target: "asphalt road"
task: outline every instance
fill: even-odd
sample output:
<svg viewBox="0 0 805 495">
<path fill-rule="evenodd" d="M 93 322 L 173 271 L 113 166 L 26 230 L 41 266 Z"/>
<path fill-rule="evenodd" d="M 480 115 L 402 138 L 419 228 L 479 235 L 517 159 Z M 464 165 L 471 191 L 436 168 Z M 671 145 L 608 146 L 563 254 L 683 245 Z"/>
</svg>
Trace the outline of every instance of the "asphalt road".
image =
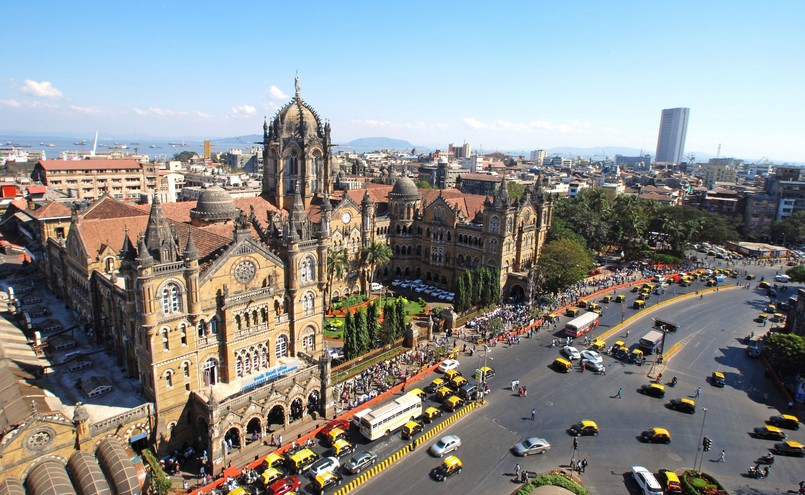
<svg viewBox="0 0 805 495">
<path fill-rule="evenodd" d="M 582 477 L 592 494 L 639 493 L 628 473 L 632 465 L 643 465 L 656 473 L 659 468 L 678 469 L 692 466 L 697 452 L 704 413 L 703 408 L 708 408 L 703 434 L 714 439 L 713 450 L 704 455 L 703 469 L 713 474 L 733 493 L 779 493 L 795 487 L 805 467 L 803 459 L 778 457 L 769 480 L 752 480 L 741 475 L 774 442 L 754 439 L 747 433 L 780 409 L 781 401 L 771 382 L 764 378 L 759 361 L 746 357 L 739 339 L 754 330 L 758 335 L 766 330 L 752 321 L 767 300 L 758 290 L 731 289 L 705 295 L 703 299 L 690 298 L 646 314 L 629 326 L 630 337 L 625 339 L 625 330 L 607 340 L 610 344 L 619 338 L 633 345 L 652 325 L 651 317 L 666 318 L 680 324 L 680 330 L 670 336 L 666 348 L 679 341 L 683 348 L 665 365 L 664 382 L 677 375 L 679 382 L 675 388 L 666 387 L 666 399 L 647 398 L 635 391 L 649 380 L 650 365 L 640 367 L 605 357 L 606 377 L 588 372 L 555 373 L 549 366 L 560 350 L 549 345 L 553 333 L 540 332 L 536 337 L 509 348 L 499 345 L 489 351 L 490 364 L 499 373 L 488 382 L 493 390 L 488 405 L 471 413 L 442 433 L 460 435 L 463 443 L 457 454 L 465 465 L 462 473 L 440 484 L 430 479 L 427 473 L 441 462 L 420 449 L 359 489 L 363 493 L 506 493 L 517 487 L 511 480 L 517 462 L 526 470 L 542 472 L 558 466 L 567 466 L 572 454 L 572 438 L 565 429 L 583 418 L 597 421 L 602 432 L 596 437 L 581 437 L 578 458 L 586 458 L 590 464 Z M 553 446 L 545 455 L 516 458 L 508 451 L 513 444 L 526 436 L 544 436 Z M 702 388 L 702 396 L 697 399 L 697 412 L 691 415 L 668 410 L 664 404 L 672 398 L 695 395 L 697 386 Z M 643 444 L 637 440 L 642 430 L 654 427 L 668 427 L 673 439 L 670 445 Z M 597 335 L 621 321 L 620 304 L 607 304 Z M 725 371 L 728 385 L 722 389 L 710 386 L 708 378 L 713 370 Z M 461 358 L 463 374 L 470 375 L 482 360 L 481 356 Z M 528 388 L 528 396 L 522 399 L 508 389 L 515 377 Z M 751 268 L 750 272 L 772 278 L 775 270 Z M 790 432 L 789 438 L 805 442 L 805 431 Z M 726 450 L 726 463 L 716 463 L 722 449 Z M 614 398 L 618 388 L 623 387 L 623 399 Z M 530 419 L 531 408 L 537 409 L 536 422 Z M 652 295 L 648 311 L 658 298 Z M 556 330 L 560 330 L 568 318 L 563 318 Z M 734 285 L 735 279 L 727 279 L 726 285 Z M 627 318 L 636 310 L 626 309 Z M 780 295 L 794 295 L 794 289 Z M 635 296 L 629 292 L 629 303 Z"/>
</svg>

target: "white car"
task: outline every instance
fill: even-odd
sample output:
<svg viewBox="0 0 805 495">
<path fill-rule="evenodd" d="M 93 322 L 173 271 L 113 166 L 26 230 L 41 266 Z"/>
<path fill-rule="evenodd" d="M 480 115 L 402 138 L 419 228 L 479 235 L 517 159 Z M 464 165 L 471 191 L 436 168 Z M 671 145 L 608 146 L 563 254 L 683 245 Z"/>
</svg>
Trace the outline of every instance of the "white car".
<svg viewBox="0 0 805 495">
<path fill-rule="evenodd" d="M 597 362 L 599 363 L 603 361 L 603 359 L 599 353 L 595 351 L 591 350 L 585 350 L 581 352 L 581 357 L 586 360 L 593 362 Z"/>
<path fill-rule="evenodd" d="M 581 358 L 581 354 L 579 352 L 575 347 L 571 346 L 564 346 L 563 350 L 562 351 L 567 357 L 567 358 L 571 360 L 575 359 L 579 359 Z"/>
<path fill-rule="evenodd" d="M 429 453 L 437 457 L 442 457 L 448 453 L 458 449 L 461 445 L 461 441 L 459 437 L 455 435 L 446 435 L 440 439 L 433 445 L 429 448 Z"/>
<path fill-rule="evenodd" d="M 632 466 L 631 471 L 633 477 L 640 488 L 643 495 L 662 495 L 663 491 L 661 486 L 652 473 L 648 471 L 645 467 L 639 466 Z"/>
<path fill-rule="evenodd" d="M 391 282 L 391 285 L 397 287 L 395 286 L 400 286 L 403 282 L 403 281 L 399 279 L 396 279 Z"/>
<path fill-rule="evenodd" d="M 373 282 L 370 287 L 371 287 L 371 291 L 379 291 L 383 290 L 383 285 L 379 283 L 375 282 Z"/>
<path fill-rule="evenodd" d="M 454 359 L 447 359 L 438 366 L 438 371 L 442 373 L 446 373 L 448 371 L 455 369 L 459 366 L 459 362 Z"/>
<path fill-rule="evenodd" d="M 338 472 L 340 465 L 339 460 L 335 457 L 326 457 L 318 460 L 312 464 L 308 472 L 309 477 L 313 479 L 326 472 Z"/>
<path fill-rule="evenodd" d="M 790 278 L 788 275 L 782 274 L 777 274 L 774 279 L 776 282 L 787 283 L 789 282 Z"/>
</svg>

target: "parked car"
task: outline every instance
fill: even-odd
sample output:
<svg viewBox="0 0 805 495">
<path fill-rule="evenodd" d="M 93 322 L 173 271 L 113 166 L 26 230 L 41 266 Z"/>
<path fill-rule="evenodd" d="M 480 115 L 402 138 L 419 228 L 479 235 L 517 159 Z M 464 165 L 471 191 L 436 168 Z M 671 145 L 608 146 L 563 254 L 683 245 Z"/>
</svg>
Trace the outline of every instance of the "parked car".
<svg viewBox="0 0 805 495">
<path fill-rule="evenodd" d="M 645 467 L 639 466 L 633 466 L 631 469 L 632 477 L 638 485 L 643 495 L 663 495 L 663 491 L 661 486 L 652 473 L 648 471 Z"/>
</svg>

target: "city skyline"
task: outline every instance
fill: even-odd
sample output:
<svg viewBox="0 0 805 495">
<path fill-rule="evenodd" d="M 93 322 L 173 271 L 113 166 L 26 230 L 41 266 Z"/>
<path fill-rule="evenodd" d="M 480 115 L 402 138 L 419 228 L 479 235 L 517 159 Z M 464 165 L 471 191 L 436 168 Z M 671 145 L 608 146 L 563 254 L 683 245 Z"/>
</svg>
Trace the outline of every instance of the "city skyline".
<svg viewBox="0 0 805 495">
<path fill-rule="evenodd" d="M 805 12 L 801 2 L 778 2 L 763 6 L 743 2 L 678 3 L 672 12 L 663 4 L 632 2 L 611 5 L 514 2 L 504 8 L 483 2 L 397 5 L 306 3 L 304 9 L 288 4 L 171 3 L 51 5 L 44 9 L 17 1 L 5 8 L 10 22 L 3 51 L 8 64 L 0 85 L 0 130 L 39 133 L 101 133 L 124 136 L 219 138 L 259 133 L 264 116 L 270 117 L 294 95 L 294 75 L 301 75 L 301 94 L 332 124 L 335 142 L 383 135 L 420 145 L 446 148 L 448 143 L 470 142 L 474 149 L 531 150 L 570 146 L 591 148 L 609 146 L 654 150 L 657 142 L 657 115 L 663 108 L 690 107 L 696 116 L 688 128 L 686 150 L 715 155 L 720 144 L 722 157 L 805 162 L 805 155 L 798 143 L 805 130 L 799 116 L 805 108 L 798 86 L 805 75 L 803 64 L 794 63 L 805 38 L 796 23 Z"/>
</svg>

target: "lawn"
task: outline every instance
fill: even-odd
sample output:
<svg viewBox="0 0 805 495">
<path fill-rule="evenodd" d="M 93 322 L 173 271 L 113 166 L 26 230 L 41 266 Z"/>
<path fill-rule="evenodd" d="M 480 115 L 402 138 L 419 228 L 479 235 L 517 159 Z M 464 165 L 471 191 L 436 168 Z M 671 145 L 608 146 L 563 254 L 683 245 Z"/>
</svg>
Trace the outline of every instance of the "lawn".
<svg viewBox="0 0 805 495">
<path fill-rule="evenodd" d="M 326 317 L 324 322 L 325 326 L 324 333 L 325 338 L 335 339 L 339 339 L 343 338 L 344 317 Z M 424 305 L 417 301 L 413 301 L 402 298 L 405 302 L 405 311 L 408 316 L 424 313 L 425 309 Z M 380 299 L 375 302 L 382 306 L 384 299 Z"/>
</svg>

